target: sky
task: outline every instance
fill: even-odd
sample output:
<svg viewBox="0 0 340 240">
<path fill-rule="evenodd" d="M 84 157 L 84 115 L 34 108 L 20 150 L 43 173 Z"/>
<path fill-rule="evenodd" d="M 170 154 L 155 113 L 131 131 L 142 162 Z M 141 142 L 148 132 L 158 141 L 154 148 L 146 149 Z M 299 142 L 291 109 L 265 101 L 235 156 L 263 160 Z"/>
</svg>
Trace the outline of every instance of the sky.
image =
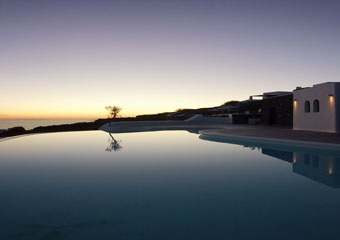
<svg viewBox="0 0 340 240">
<path fill-rule="evenodd" d="M 75 118 L 94 119 L 106 116 L 105 106 L 118 104 L 122 109 L 121 116 L 128 116 L 173 111 L 179 108 L 195 108 L 216 106 L 230 100 L 244 100 L 250 96 L 270 91 L 291 91 L 297 86 L 311 86 L 320 82 L 339 81 L 340 71 L 340 1 L 320 0 L 205 0 L 173 0 L 169 1 L 155 0 L 57 0 L 0 0 L 0 118 Z"/>
</svg>

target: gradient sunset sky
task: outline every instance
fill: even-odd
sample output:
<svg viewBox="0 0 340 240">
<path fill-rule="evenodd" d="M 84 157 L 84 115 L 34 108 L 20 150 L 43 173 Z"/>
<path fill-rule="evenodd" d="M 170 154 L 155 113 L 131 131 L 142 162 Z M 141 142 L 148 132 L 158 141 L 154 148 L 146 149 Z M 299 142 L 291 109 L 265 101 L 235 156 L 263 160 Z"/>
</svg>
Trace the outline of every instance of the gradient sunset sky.
<svg viewBox="0 0 340 240">
<path fill-rule="evenodd" d="M 123 109 L 122 116 L 171 111 L 180 108 L 193 108 L 219 105 L 229 100 L 243 100 L 252 95 L 270 91 L 291 91 L 297 86 L 310 86 L 317 83 L 340 80 L 340 1 L 314 0 L 234 0 L 205 0 L 173 0 L 169 1 L 155 0 L 151 1 L 135 0 L 112 1 L 104 0 L 0 0 L 0 118 L 97 118 L 106 116 L 105 105 L 120 105 Z"/>
</svg>

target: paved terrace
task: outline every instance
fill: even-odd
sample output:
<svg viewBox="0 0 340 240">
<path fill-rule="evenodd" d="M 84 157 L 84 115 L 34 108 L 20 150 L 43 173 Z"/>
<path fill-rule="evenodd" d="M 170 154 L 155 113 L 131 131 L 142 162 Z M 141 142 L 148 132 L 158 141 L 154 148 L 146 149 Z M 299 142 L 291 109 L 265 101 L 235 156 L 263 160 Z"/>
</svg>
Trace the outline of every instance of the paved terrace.
<svg viewBox="0 0 340 240">
<path fill-rule="evenodd" d="M 132 132 L 156 130 L 171 130 L 200 129 L 204 129 L 200 132 L 206 135 L 233 136 L 267 138 L 312 142 L 319 142 L 324 143 L 339 144 L 340 148 L 340 133 L 331 133 L 307 131 L 295 130 L 288 128 L 264 126 L 265 125 L 246 125 L 220 124 L 213 122 L 189 121 L 191 122 L 179 121 L 151 121 L 147 122 L 122 122 L 112 123 L 112 125 L 106 124 L 99 129 L 109 132 Z"/>
<path fill-rule="evenodd" d="M 280 139 L 300 141 L 313 142 L 329 143 L 336 144 L 340 144 L 340 133 L 329 133 L 308 131 L 294 130 L 287 128 L 272 127 L 268 126 L 256 125 L 227 125 L 220 129 L 215 129 L 205 130 L 201 131 L 205 134 L 214 134 L 231 136 L 254 137 L 267 138 Z"/>
</svg>

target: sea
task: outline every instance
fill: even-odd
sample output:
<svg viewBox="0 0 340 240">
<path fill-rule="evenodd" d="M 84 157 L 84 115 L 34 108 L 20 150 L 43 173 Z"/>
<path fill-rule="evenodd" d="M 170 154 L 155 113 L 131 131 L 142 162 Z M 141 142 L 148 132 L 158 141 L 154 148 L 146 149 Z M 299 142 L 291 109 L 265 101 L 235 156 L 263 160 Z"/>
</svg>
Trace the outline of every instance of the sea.
<svg viewBox="0 0 340 240">
<path fill-rule="evenodd" d="M 93 119 L 0 119 L 0 129 L 6 129 L 14 127 L 21 126 L 28 130 L 41 126 L 47 126 L 65 124 L 70 124 L 80 122 L 90 122 L 95 120 Z"/>
</svg>

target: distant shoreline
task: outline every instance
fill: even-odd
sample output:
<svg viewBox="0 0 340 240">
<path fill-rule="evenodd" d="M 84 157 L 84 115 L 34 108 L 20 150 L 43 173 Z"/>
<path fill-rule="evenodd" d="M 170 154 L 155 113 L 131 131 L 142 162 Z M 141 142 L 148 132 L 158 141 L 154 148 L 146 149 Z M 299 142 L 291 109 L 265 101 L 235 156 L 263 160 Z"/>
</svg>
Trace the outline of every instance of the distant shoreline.
<svg viewBox="0 0 340 240">
<path fill-rule="evenodd" d="M 22 119 L 18 118 L 20 119 L 0 119 L 0 129 L 7 129 L 15 127 L 20 126 L 24 127 L 27 130 L 31 130 L 37 127 L 42 126 L 50 126 L 55 125 L 70 124 L 82 122 L 92 122 L 96 120 L 97 119 L 88 119 L 84 118 L 72 119 Z"/>
<path fill-rule="evenodd" d="M 33 134 L 38 133 L 64 132 L 75 131 L 86 131 L 97 130 L 106 123 L 111 122 L 117 122 L 140 121 L 151 121 L 168 120 L 172 120 L 172 118 L 167 117 L 167 113 L 160 113 L 162 114 L 148 115 L 142 115 L 135 117 L 109 119 L 99 119 L 89 122 L 81 122 L 66 124 L 62 124 L 46 126 L 41 126 L 33 128 L 34 129 L 27 130 L 21 126 L 18 126 L 6 129 L 4 132 L 0 132 L 0 139 L 21 135 Z"/>
<path fill-rule="evenodd" d="M 106 122 L 106 120 L 102 120 L 101 119 L 91 122 L 80 122 L 69 124 L 65 124 L 46 126 L 41 126 L 28 130 L 20 126 L 9 128 L 0 134 L 0 139 L 16 136 L 20 135 L 24 135 L 40 133 L 60 132 L 75 131 L 95 130 L 99 128 L 100 126 Z"/>
</svg>

